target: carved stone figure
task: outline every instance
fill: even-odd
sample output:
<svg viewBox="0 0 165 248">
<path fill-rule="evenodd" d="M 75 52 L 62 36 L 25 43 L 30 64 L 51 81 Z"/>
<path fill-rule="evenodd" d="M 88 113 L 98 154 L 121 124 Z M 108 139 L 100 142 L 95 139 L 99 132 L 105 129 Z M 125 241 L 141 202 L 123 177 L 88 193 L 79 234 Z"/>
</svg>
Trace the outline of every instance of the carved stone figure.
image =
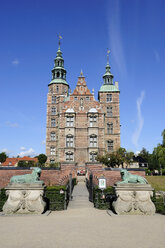
<svg viewBox="0 0 165 248">
<path fill-rule="evenodd" d="M 45 186 L 44 187 L 44 182 L 40 180 L 41 169 L 39 168 L 33 168 L 33 170 L 31 174 L 20 175 L 12 177 L 9 184 L 6 188 L 6 195 L 8 195 L 8 198 L 6 202 L 3 207 L 3 212 L 6 214 L 20 213 L 23 214 L 31 213 L 35 213 L 39 214 L 44 212 L 46 204 L 43 199 L 44 190 Z"/>
<path fill-rule="evenodd" d="M 20 175 L 14 176 L 10 179 L 10 183 L 36 183 L 43 184 L 43 181 L 40 181 L 40 179 L 41 169 L 37 167 L 36 167 L 34 168 L 33 169 L 33 170 L 31 174 Z"/>
<path fill-rule="evenodd" d="M 117 184 L 133 183 L 146 184 L 148 184 L 147 180 L 143 177 L 138 175 L 134 175 L 130 173 L 125 169 L 121 169 L 120 173 L 121 175 L 122 181 L 117 182 Z"/>
<path fill-rule="evenodd" d="M 155 207 L 153 203 L 150 198 L 153 194 L 153 188 L 148 184 L 144 184 L 130 183 L 124 184 L 118 184 L 114 187 L 114 191 L 117 198 L 117 200 L 112 203 L 115 212 L 120 215 L 123 214 L 127 214 L 146 215 L 151 215 L 155 214 Z"/>
</svg>

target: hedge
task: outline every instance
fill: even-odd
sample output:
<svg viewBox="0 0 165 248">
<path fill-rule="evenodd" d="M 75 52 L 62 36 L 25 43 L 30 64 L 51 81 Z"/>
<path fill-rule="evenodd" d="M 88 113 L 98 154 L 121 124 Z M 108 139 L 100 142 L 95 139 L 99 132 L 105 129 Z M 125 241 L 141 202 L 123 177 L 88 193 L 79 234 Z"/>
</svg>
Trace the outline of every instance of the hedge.
<svg viewBox="0 0 165 248">
<path fill-rule="evenodd" d="M 108 194 L 112 194 L 113 193 L 113 189 L 112 187 L 108 187 L 102 191 L 102 190 L 97 187 L 99 186 L 95 186 L 93 189 L 93 199 L 94 207 L 96 208 L 106 210 L 104 209 L 109 209 L 110 205 L 110 203 L 106 201 L 106 197 Z"/>
</svg>

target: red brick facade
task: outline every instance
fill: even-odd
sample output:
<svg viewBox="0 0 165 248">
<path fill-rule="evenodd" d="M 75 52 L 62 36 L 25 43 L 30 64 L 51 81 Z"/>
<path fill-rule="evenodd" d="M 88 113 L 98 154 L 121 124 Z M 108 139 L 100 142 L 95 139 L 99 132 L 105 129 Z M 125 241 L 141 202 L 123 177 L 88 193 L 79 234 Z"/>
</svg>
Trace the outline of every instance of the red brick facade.
<svg viewBox="0 0 165 248">
<path fill-rule="evenodd" d="M 60 50 L 58 50 L 54 69 L 52 70 L 54 78 L 49 85 L 49 92 L 47 98 L 47 121 L 46 144 L 46 154 L 48 158 L 47 163 L 62 162 L 74 162 L 79 166 L 85 166 L 85 163 L 95 161 L 96 154 L 103 154 L 107 151 L 116 151 L 120 146 L 120 125 L 119 102 L 119 93 L 118 86 L 113 85 L 113 81 L 111 84 L 103 84 L 106 86 L 110 86 L 108 90 L 100 90 L 98 93 L 98 101 L 95 100 L 94 93 L 91 93 L 87 86 L 85 79 L 82 73 L 78 79 L 77 85 L 72 94 L 69 94 L 69 85 L 62 78 L 55 78 L 58 72 L 62 74 L 65 68 L 61 67 L 56 67 L 56 64 L 62 62 L 63 66 L 63 61 Z M 110 68 L 109 64 L 106 68 L 107 72 L 103 77 L 106 83 L 108 76 L 112 81 L 113 75 L 109 73 Z M 111 99 L 107 99 L 109 95 Z"/>
</svg>

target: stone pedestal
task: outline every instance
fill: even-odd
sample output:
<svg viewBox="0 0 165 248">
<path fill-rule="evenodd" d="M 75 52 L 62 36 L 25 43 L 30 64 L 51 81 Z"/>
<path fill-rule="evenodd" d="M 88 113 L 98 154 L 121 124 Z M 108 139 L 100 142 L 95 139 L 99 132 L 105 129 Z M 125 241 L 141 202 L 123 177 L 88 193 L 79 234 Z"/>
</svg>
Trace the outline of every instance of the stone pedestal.
<svg viewBox="0 0 165 248">
<path fill-rule="evenodd" d="M 8 198 L 6 202 L 3 207 L 3 212 L 6 214 L 12 214 L 16 213 L 21 214 L 30 214 L 28 213 L 35 214 L 40 214 L 44 212 L 46 204 L 43 199 L 44 190 L 45 186 L 42 184 L 38 183 L 24 184 L 26 183 L 19 184 L 21 183 L 10 183 L 6 188 L 6 195 L 8 195 Z"/>
<path fill-rule="evenodd" d="M 135 184 L 129 183 L 127 184 L 119 184 L 113 187 L 114 189 L 114 193 L 116 194 L 117 200 L 112 203 L 112 205 L 116 213 L 120 215 L 122 214 L 145 215 L 151 215 L 155 214 L 155 207 L 152 201 L 151 200 L 151 196 L 153 196 L 153 188 L 148 184 Z"/>
</svg>

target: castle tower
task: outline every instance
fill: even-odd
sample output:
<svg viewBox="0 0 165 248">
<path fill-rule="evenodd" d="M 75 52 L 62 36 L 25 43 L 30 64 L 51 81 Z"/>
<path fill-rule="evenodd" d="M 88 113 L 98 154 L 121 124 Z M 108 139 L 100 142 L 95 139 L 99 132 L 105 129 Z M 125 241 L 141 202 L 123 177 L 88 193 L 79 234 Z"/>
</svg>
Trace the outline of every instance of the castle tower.
<svg viewBox="0 0 165 248">
<path fill-rule="evenodd" d="M 104 141 L 105 151 L 110 152 L 112 152 L 116 150 L 120 147 L 120 122 L 119 101 L 119 96 L 120 92 L 118 86 L 118 82 L 113 83 L 113 79 L 114 77 L 111 72 L 110 70 L 111 68 L 109 64 L 109 52 L 108 50 L 107 56 L 107 60 L 106 71 L 104 75 L 103 76 L 104 83 L 101 87 L 98 93 L 98 98 L 102 109 L 105 114 L 105 118 L 104 127 L 105 132 Z"/>
<path fill-rule="evenodd" d="M 60 37 L 59 40 L 59 46 L 56 57 L 54 61 L 54 67 L 52 70 L 52 79 L 48 86 L 47 105 L 47 116 L 46 137 L 46 154 L 48 158 L 47 160 L 48 164 L 49 162 L 53 163 L 57 161 L 58 161 L 58 140 L 60 121 L 59 117 L 61 110 L 62 106 L 61 104 L 67 97 L 69 93 L 69 86 L 67 82 L 66 81 L 66 71 L 64 67 L 64 61 L 60 47 Z"/>
</svg>

